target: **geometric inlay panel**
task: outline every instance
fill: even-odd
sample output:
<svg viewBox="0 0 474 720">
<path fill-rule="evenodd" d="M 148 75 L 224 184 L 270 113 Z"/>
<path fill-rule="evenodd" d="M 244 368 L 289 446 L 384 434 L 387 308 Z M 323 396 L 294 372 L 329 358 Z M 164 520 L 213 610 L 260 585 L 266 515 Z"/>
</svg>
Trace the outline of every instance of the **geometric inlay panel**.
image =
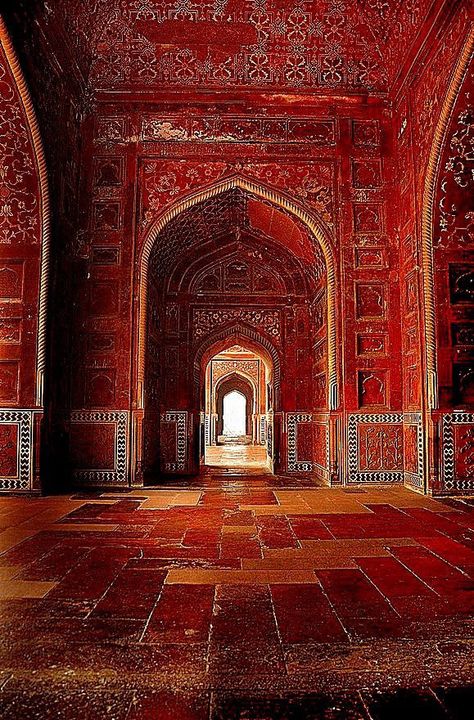
<svg viewBox="0 0 474 720">
<path fill-rule="evenodd" d="M 457 411 L 443 416 L 442 421 L 442 490 L 447 492 L 460 491 L 474 491 L 474 413 Z"/>
<path fill-rule="evenodd" d="M 308 436 L 305 439 L 312 445 L 312 426 L 313 418 L 312 414 L 293 412 L 286 413 L 287 431 L 288 463 L 288 472 L 312 472 L 313 468 L 313 464 L 310 459 L 312 456 L 312 447 L 308 448 L 307 457 L 302 457 L 302 440 L 304 431 L 310 431 L 304 434 Z"/>
<path fill-rule="evenodd" d="M 22 410 L 0 409 L 0 490 L 31 490 L 32 486 L 33 454 L 33 410 Z"/>
<path fill-rule="evenodd" d="M 73 474 L 73 479 L 82 484 L 108 484 L 115 485 L 127 483 L 128 447 L 128 411 L 73 411 L 70 415 L 71 437 L 75 439 L 72 454 L 75 458 Z"/>
<path fill-rule="evenodd" d="M 399 413 L 383 413 L 379 414 L 350 414 L 348 421 L 348 462 L 349 470 L 348 483 L 364 483 L 403 482 L 403 431 L 402 422 L 403 416 Z"/>
</svg>

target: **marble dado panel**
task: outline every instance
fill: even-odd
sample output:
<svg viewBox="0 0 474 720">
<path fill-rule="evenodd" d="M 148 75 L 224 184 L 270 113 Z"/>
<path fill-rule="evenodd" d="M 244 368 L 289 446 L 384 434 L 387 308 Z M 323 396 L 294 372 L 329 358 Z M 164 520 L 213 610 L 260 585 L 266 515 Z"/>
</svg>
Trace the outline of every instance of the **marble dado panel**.
<svg viewBox="0 0 474 720">
<path fill-rule="evenodd" d="M 125 411 L 73 411 L 69 419 L 70 441 L 70 452 L 73 469 L 73 480 L 79 484 L 106 485 L 117 485 L 128 484 L 129 480 L 128 468 L 129 464 L 129 413 Z"/>
<path fill-rule="evenodd" d="M 286 414 L 287 436 L 287 448 L 288 472 L 303 472 L 307 473 L 313 471 L 312 450 L 312 429 L 313 415 L 308 413 L 301 413 L 295 412 Z"/>
<path fill-rule="evenodd" d="M 287 433 L 287 464 L 288 472 L 314 473 L 327 481 L 329 477 L 329 424 L 326 418 L 317 414 L 297 412 L 285 413 Z"/>
<path fill-rule="evenodd" d="M 448 494 L 455 492 L 472 492 L 474 488 L 474 413 L 461 411 L 454 411 L 444 415 L 440 421 L 441 429 L 441 492 Z"/>
<path fill-rule="evenodd" d="M 160 436 L 161 452 L 163 467 L 163 472 L 171 474 L 185 472 L 188 468 L 188 423 L 192 418 L 188 417 L 189 413 L 186 411 L 168 410 L 160 415 Z"/>
<path fill-rule="evenodd" d="M 33 489 L 34 445 L 34 423 L 35 415 L 42 414 L 30 409 L 23 409 L 1 408 L 0 413 L 0 490 L 9 491 L 29 491 Z"/>
<path fill-rule="evenodd" d="M 404 469 L 403 462 L 403 415 L 399 413 L 392 413 L 388 412 L 377 414 L 349 414 L 348 421 L 347 446 L 348 450 L 348 483 L 364 483 L 403 482 Z"/>
<path fill-rule="evenodd" d="M 424 456 L 424 442 L 422 420 L 421 413 L 413 412 L 415 413 L 405 413 L 403 417 L 403 443 L 404 465 L 404 484 L 418 491 L 423 492 Z"/>
</svg>

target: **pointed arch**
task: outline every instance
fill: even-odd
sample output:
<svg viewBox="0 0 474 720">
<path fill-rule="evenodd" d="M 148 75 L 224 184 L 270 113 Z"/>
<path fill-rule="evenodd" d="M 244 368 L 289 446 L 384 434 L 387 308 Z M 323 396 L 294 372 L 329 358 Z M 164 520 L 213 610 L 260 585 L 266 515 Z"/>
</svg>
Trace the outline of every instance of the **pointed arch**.
<svg viewBox="0 0 474 720">
<path fill-rule="evenodd" d="M 269 340 L 255 330 L 241 323 L 236 323 L 222 329 L 204 340 L 196 352 L 194 363 L 194 376 L 195 394 L 198 398 L 202 375 L 203 367 L 208 359 L 230 342 L 247 345 L 257 353 L 267 355 L 272 365 L 275 406 L 279 408 L 281 369 L 280 357 L 277 350 Z"/>
<path fill-rule="evenodd" d="M 469 66 L 474 48 L 474 33 L 470 27 L 460 55 L 456 63 L 435 130 L 429 157 L 424 187 L 422 206 L 421 237 L 421 254 L 424 322 L 425 327 L 426 351 L 425 364 L 427 399 L 427 409 L 432 410 L 438 408 L 438 385 L 436 347 L 436 319 L 433 244 L 433 221 L 434 207 L 439 168 L 443 147 L 450 120 L 458 94 Z"/>
<path fill-rule="evenodd" d="M 43 406 L 44 380 L 46 361 L 47 305 L 50 268 L 50 210 L 47 171 L 44 151 L 37 120 L 30 94 L 17 56 L 4 21 L 0 14 L 0 45 L 2 49 L 9 69 L 13 78 L 26 122 L 38 180 L 38 187 L 40 227 L 39 235 L 40 251 L 40 265 L 36 354 L 36 375 L 35 402 L 38 407 Z"/>
<path fill-rule="evenodd" d="M 286 212 L 304 224 L 321 248 L 325 259 L 327 279 L 327 333 L 328 355 L 328 403 L 330 409 L 335 409 L 338 404 L 336 304 L 337 299 L 336 288 L 336 265 L 329 237 L 321 221 L 283 193 L 256 183 L 239 175 L 235 175 L 218 182 L 198 192 L 192 193 L 176 203 L 162 214 L 153 224 L 147 236 L 141 253 L 139 270 L 138 323 L 137 329 L 138 337 L 138 359 L 137 363 L 138 397 L 138 405 L 143 408 L 143 396 L 145 365 L 148 276 L 149 263 L 152 251 L 159 234 L 169 222 L 181 213 L 197 204 L 233 189 L 239 189 Z"/>
</svg>

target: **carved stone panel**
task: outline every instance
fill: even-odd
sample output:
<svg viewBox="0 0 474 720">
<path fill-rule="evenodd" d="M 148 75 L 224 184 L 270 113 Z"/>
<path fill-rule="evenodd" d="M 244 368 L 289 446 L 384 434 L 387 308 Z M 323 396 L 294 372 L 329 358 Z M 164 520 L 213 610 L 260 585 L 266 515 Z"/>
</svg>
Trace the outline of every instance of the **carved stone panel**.
<svg viewBox="0 0 474 720">
<path fill-rule="evenodd" d="M 381 319 L 385 317 L 386 311 L 385 288 L 382 284 L 357 283 L 355 288 L 356 296 L 356 315 L 357 319 Z"/>
<path fill-rule="evenodd" d="M 377 233 L 382 232 L 384 228 L 383 213 L 382 205 L 377 203 L 355 203 L 353 207 L 354 219 L 354 229 L 356 233 Z"/>
<path fill-rule="evenodd" d="M 19 394 L 19 385 L 20 379 L 19 375 L 20 371 L 20 363 L 16 360 L 0 360 L 0 403 L 7 404 L 14 404 L 18 402 Z"/>
<path fill-rule="evenodd" d="M 461 492 L 465 491 L 473 493 L 474 487 L 474 414 L 466 412 L 446 413 L 442 419 L 441 425 L 442 445 L 442 492 L 449 493 L 456 491 Z"/>
<path fill-rule="evenodd" d="M 354 145 L 359 146 L 375 147 L 379 145 L 380 139 L 380 130 L 378 120 L 354 120 L 352 123 L 352 132 Z"/>
<path fill-rule="evenodd" d="M 128 451 L 128 412 L 76 411 L 71 413 L 70 420 L 70 451 L 74 470 L 73 477 L 79 483 L 98 485 L 102 484 L 119 485 L 127 482 Z"/>
<path fill-rule="evenodd" d="M 403 438 L 402 415 L 398 413 L 385 413 L 381 414 L 355 414 L 349 415 L 348 436 L 349 483 L 372 482 L 403 482 Z"/>
<path fill-rule="evenodd" d="M 449 267 L 450 299 L 452 304 L 467 303 L 474 303 L 474 265 L 452 263 Z"/>
<path fill-rule="evenodd" d="M 382 182 L 380 160 L 353 160 L 352 167 L 352 172 L 353 186 L 356 188 L 377 188 L 381 186 Z"/>
<path fill-rule="evenodd" d="M 358 391 L 359 407 L 383 406 L 387 405 L 387 370 L 364 370 L 358 372 Z"/>
<path fill-rule="evenodd" d="M 24 272 L 24 260 L 0 260 L 0 302 L 17 302 L 22 300 L 23 294 Z"/>
</svg>

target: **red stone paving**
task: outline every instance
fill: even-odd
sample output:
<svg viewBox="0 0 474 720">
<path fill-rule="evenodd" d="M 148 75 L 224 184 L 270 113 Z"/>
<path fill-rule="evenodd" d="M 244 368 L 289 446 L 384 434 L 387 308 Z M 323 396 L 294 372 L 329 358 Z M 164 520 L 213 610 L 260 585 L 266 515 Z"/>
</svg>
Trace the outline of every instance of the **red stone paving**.
<svg viewBox="0 0 474 720">
<path fill-rule="evenodd" d="M 444 502 L 418 496 L 399 488 L 372 488 L 356 493 L 297 485 L 284 489 L 269 476 L 229 479 L 205 478 L 199 490 L 142 490 L 139 495 L 100 494 L 58 499 L 0 499 L 5 529 L 0 534 L 0 614 L 3 640 L 0 651 L 0 697 L 5 717 L 61 717 L 65 707 L 84 710 L 84 717 L 105 717 L 104 708 L 113 708 L 112 718 L 243 719 L 310 717 L 399 718 L 410 705 L 422 708 L 427 717 L 460 717 L 460 698 L 468 698 L 474 668 L 473 587 L 474 550 L 471 539 L 474 511 L 468 500 Z M 57 715 L 48 715 L 46 707 L 57 707 Z M 42 512 L 30 512 L 36 503 Z"/>
</svg>

